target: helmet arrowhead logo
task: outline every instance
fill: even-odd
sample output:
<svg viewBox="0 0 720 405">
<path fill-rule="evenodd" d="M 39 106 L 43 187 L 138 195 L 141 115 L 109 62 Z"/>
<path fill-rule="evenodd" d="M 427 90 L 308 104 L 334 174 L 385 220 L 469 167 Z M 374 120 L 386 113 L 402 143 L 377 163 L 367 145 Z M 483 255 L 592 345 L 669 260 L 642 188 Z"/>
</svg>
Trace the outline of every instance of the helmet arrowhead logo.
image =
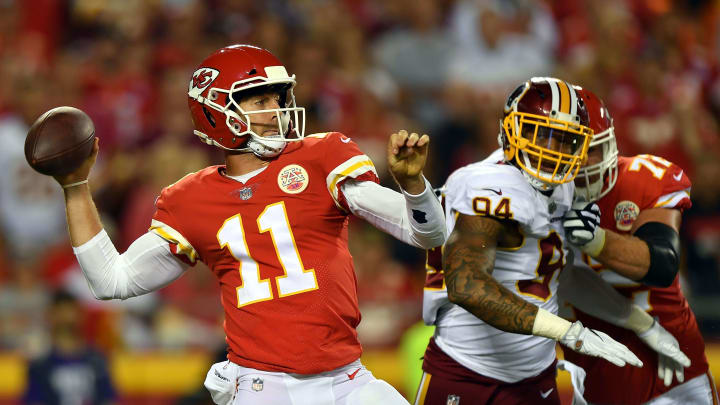
<svg viewBox="0 0 720 405">
<path fill-rule="evenodd" d="M 204 87 L 206 83 L 210 81 L 211 79 L 212 72 L 208 70 L 202 70 L 193 76 L 192 80 L 193 82 L 193 87 Z"/>
<path fill-rule="evenodd" d="M 196 99 L 218 76 L 220 72 L 218 70 L 211 68 L 198 68 L 193 74 L 190 81 L 189 85 L 188 94 L 191 98 Z"/>
</svg>

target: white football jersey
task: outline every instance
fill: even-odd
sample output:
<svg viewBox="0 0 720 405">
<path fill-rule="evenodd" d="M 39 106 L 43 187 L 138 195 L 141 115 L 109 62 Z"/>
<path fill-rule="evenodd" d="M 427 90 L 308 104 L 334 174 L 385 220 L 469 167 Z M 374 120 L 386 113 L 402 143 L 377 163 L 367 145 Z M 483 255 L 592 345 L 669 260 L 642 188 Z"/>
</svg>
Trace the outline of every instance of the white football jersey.
<svg viewBox="0 0 720 405">
<path fill-rule="evenodd" d="M 517 295 L 552 313 L 557 313 L 557 278 L 565 262 L 567 252 L 561 218 L 571 206 L 574 187 L 572 182 L 557 186 L 548 198 L 531 186 L 517 167 L 503 162 L 502 150 L 498 150 L 482 161 L 460 168 L 448 178 L 442 192 L 448 235 L 453 231 L 457 214 L 489 216 L 517 221 L 524 237 L 521 246 L 509 249 L 497 248 L 493 277 Z M 427 276 L 424 294 L 423 317 L 426 323 L 436 325 L 435 341 L 441 349 L 462 365 L 482 375 L 508 382 L 514 382 L 537 375 L 555 360 L 555 341 L 546 338 L 504 332 L 489 325 L 459 306 L 449 302 L 441 268 L 441 247 L 428 252 Z"/>
</svg>

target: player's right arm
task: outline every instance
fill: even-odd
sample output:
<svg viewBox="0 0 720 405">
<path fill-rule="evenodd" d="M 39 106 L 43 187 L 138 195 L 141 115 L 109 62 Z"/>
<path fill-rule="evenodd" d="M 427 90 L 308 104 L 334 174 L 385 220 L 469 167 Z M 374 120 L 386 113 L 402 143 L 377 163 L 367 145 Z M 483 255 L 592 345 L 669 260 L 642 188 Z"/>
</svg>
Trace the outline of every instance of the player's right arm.
<svg viewBox="0 0 720 405">
<path fill-rule="evenodd" d="M 600 212 L 596 203 L 573 203 L 573 209 L 567 212 L 564 224 L 568 238 L 584 252 L 618 274 L 650 286 L 669 287 L 675 279 L 680 266 L 680 252 L 679 231 L 681 219 L 681 213 L 679 209 L 653 208 L 641 211 L 633 225 L 632 234 L 625 235 L 600 227 Z"/>
<path fill-rule="evenodd" d="M 675 281 L 681 261 L 681 254 L 679 234 L 682 210 L 690 208 L 690 180 L 681 168 L 666 160 L 652 155 L 639 155 L 625 160 L 625 169 L 620 169 L 621 184 L 616 185 L 620 190 L 617 198 L 621 200 L 615 207 L 615 212 L 603 212 L 603 217 L 608 219 L 623 220 L 623 207 L 630 209 L 634 208 L 639 211 L 625 218 L 633 220 L 630 234 L 619 233 L 599 226 L 600 216 L 597 205 L 577 202 L 567 214 L 563 223 L 569 240 L 583 251 L 616 273 L 646 285 L 657 287 L 668 287 Z"/>
<path fill-rule="evenodd" d="M 71 243 L 75 247 L 79 246 L 87 242 L 101 231 L 103 228 L 98 212 L 93 201 L 87 181 L 91 170 L 95 163 L 99 149 L 99 139 L 96 138 L 91 155 L 78 169 L 67 175 L 54 177 L 63 188 L 65 198 L 68 227 Z"/>
<path fill-rule="evenodd" d="M 127 298 L 147 293 L 159 289 L 181 276 L 189 266 L 174 257 L 167 242 L 155 233 L 149 232 L 137 239 L 123 255 L 119 254 L 103 227 L 86 180 L 95 162 L 99 148 L 97 137 L 92 154 L 77 170 L 70 174 L 56 177 L 57 181 L 62 185 L 65 193 L 66 211 L 69 232 L 73 249 L 93 295 L 99 299 Z"/>
<path fill-rule="evenodd" d="M 506 332 L 537 335 L 553 339 L 574 350 L 587 355 L 601 357 L 619 366 L 623 366 L 627 363 L 637 366 L 642 366 L 642 362 L 628 349 L 605 334 L 585 327 L 579 321 L 571 323 L 521 298 L 500 284 L 492 275 L 498 242 L 509 227 L 515 224 L 511 221 L 503 221 L 490 217 L 459 214 L 454 228 L 445 245 L 443 256 L 443 265 L 449 300 L 491 325 Z"/>
</svg>

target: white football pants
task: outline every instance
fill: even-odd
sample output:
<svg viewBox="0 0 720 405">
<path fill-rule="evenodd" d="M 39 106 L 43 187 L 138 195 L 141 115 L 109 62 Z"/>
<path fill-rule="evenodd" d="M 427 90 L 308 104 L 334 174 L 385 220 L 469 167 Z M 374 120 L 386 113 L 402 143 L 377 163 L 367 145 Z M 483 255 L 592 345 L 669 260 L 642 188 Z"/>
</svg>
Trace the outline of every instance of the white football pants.
<svg viewBox="0 0 720 405">
<path fill-rule="evenodd" d="M 361 363 L 359 359 L 354 362 L 331 371 L 313 375 L 303 375 L 264 371 L 243 367 L 229 361 L 215 363 L 209 370 L 204 384 L 212 396 L 214 402 L 219 405 L 252 405 L 256 404 L 271 405 L 374 405 L 378 404 L 397 405 L 410 405 L 397 390 L 384 381 L 376 379 Z"/>
</svg>

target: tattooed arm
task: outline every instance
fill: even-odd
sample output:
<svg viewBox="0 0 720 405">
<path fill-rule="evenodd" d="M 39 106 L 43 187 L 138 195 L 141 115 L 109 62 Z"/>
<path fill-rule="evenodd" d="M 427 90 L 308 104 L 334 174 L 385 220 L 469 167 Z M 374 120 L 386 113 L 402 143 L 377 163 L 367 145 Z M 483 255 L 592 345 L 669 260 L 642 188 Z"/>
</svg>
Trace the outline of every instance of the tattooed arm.
<svg viewBox="0 0 720 405">
<path fill-rule="evenodd" d="M 457 220 L 453 231 L 446 242 L 443 257 L 443 267 L 450 301 L 462 307 L 487 323 L 503 331 L 524 334 L 532 334 L 534 321 L 538 310 L 537 306 L 526 301 L 509 290 L 492 277 L 496 248 L 506 229 L 509 224 L 490 217 L 460 215 Z"/>
<path fill-rule="evenodd" d="M 443 257 L 443 266 L 449 300 L 462 307 L 488 324 L 507 332 L 539 336 L 553 339 L 579 353 L 603 358 L 622 368 L 626 363 L 641 367 L 643 363 L 623 345 L 602 332 L 586 328 L 578 321 L 571 323 L 521 298 L 500 284 L 491 274 L 494 268 L 495 252 L 499 241 L 506 240 L 512 223 L 481 216 L 470 216 L 459 214 L 454 229 L 446 242 Z"/>
</svg>

